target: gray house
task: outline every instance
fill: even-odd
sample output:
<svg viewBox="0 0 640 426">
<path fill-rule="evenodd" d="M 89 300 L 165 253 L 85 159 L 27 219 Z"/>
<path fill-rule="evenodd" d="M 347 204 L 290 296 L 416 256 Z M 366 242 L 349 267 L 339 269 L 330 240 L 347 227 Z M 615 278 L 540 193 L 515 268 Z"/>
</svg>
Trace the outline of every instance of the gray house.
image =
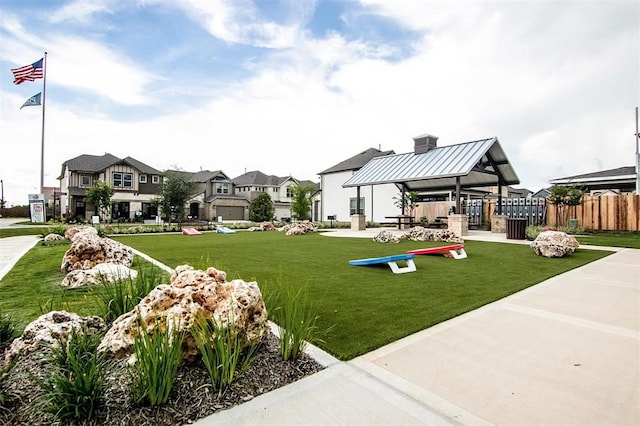
<svg viewBox="0 0 640 426">
<path fill-rule="evenodd" d="M 157 216 L 157 208 L 153 206 L 152 200 L 160 194 L 163 180 L 162 172 L 131 157 L 121 159 L 106 152 L 103 156 L 87 155 L 82 155 L 66 161 L 62 165 L 62 169 L 59 177 L 60 185 L 60 210 L 62 215 L 87 218 L 96 214 L 95 207 L 86 201 L 86 191 L 98 180 L 108 182 L 114 189 L 113 202 L 110 219 L 122 219 L 129 220 L 135 218 L 137 213 L 141 213 L 143 218 L 152 219 Z"/>
<path fill-rule="evenodd" d="M 188 202 L 188 209 L 185 213 L 189 219 L 212 221 L 222 220 L 227 221 L 237 221 L 248 220 L 249 201 L 244 197 L 237 195 L 232 180 L 221 170 L 212 171 L 206 170 L 195 172 L 171 171 L 174 173 L 179 173 L 185 175 L 191 181 L 195 183 L 195 194 Z"/>
<path fill-rule="evenodd" d="M 617 194 L 632 193 L 636 188 L 636 173 L 635 166 L 628 166 L 605 170 L 583 174 L 549 180 L 552 185 L 558 185 L 569 186 L 574 185 L 584 188 L 590 195 L 598 195 L 604 193 L 619 193 Z"/>
</svg>

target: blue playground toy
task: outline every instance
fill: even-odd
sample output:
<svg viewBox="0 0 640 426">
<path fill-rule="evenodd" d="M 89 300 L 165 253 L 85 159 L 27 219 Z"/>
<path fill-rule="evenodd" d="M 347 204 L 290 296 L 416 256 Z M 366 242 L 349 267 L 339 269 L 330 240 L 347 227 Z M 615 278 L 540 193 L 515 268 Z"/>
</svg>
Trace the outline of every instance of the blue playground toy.
<svg viewBox="0 0 640 426">
<path fill-rule="evenodd" d="M 348 261 L 350 265 L 361 266 L 366 266 L 378 264 L 388 264 L 394 274 L 413 272 L 417 270 L 413 259 L 417 256 L 414 254 L 400 254 L 398 255 L 394 255 L 382 257 L 352 260 Z M 406 266 L 400 268 L 397 263 L 398 261 L 402 261 L 406 262 Z"/>
</svg>

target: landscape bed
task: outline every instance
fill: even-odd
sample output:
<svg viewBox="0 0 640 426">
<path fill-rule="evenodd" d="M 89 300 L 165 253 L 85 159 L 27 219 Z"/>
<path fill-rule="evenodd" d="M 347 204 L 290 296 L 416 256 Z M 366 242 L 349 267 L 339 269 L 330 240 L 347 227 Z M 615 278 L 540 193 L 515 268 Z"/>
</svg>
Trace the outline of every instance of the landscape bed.
<svg viewBox="0 0 640 426">
<path fill-rule="evenodd" d="M 199 269 L 211 266 L 227 271 L 228 277 L 258 282 L 269 308 L 270 295 L 284 288 L 303 290 L 317 315 L 319 333 L 329 331 L 317 345 L 340 359 L 347 360 L 405 336 L 511 294 L 558 274 L 610 254 L 606 251 L 580 249 L 570 256 L 558 260 L 536 256 L 528 245 L 465 241 L 469 257 L 458 262 L 439 256 L 420 256 L 415 259 L 420 268 L 412 274 L 390 274 L 387 266 L 360 268 L 348 265 L 351 258 L 387 256 L 421 248 L 440 246 L 443 242 L 419 242 L 403 240 L 399 243 L 377 243 L 369 239 L 323 237 L 318 232 L 295 237 L 273 232 L 242 232 L 232 235 L 207 233 L 194 237 L 179 235 L 141 235 L 113 238 L 145 253 L 171 267 L 187 263 Z M 264 346 L 268 348 L 245 375 L 218 399 L 207 385 L 208 376 L 201 365 L 183 366 L 170 399 L 166 405 L 155 408 L 133 406 L 127 402 L 126 381 L 122 362 L 111 362 L 110 386 L 105 392 L 105 404 L 95 424 L 127 423 L 164 425 L 186 423 L 219 410 L 231 407 L 266 392 L 319 371 L 323 368 L 308 356 L 296 363 L 282 361 L 277 352 L 277 341 L 272 336 Z M 85 289 L 65 290 L 58 286 L 64 276 L 60 271 L 60 260 L 69 245 L 38 246 L 26 254 L 0 284 L 4 296 L 0 308 L 20 321 L 22 327 L 42 313 L 54 309 L 64 309 L 84 315 L 97 315 L 94 293 Z M 4 409 L 0 410 L 0 423 L 24 424 L 48 423 L 50 419 L 38 417 L 30 402 L 39 394 L 34 382 L 28 380 L 29 372 L 37 375 L 46 369 L 41 353 L 35 353 L 21 360 L 3 386 L 4 393 L 9 395 Z M 144 262 L 137 256 L 134 263 L 139 267 Z M 197 397 L 185 397 L 197 389 Z"/>
</svg>

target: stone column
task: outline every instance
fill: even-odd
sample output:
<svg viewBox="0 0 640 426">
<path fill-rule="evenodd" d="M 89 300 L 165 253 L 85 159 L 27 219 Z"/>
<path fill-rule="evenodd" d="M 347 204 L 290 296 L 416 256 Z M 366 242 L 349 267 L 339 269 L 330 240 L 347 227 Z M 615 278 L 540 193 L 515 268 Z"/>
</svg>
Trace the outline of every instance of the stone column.
<svg viewBox="0 0 640 426">
<path fill-rule="evenodd" d="M 468 235 L 468 216 L 465 214 L 452 214 L 448 216 L 448 229 L 456 233 L 457 235 L 462 236 Z"/>
<path fill-rule="evenodd" d="M 505 215 L 493 215 L 491 218 L 491 232 L 494 233 L 506 233 L 506 222 L 507 216 Z"/>
<path fill-rule="evenodd" d="M 351 230 L 354 231 L 362 231 L 366 229 L 366 215 L 362 214 L 363 215 L 355 214 L 351 216 Z"/>
</svg>

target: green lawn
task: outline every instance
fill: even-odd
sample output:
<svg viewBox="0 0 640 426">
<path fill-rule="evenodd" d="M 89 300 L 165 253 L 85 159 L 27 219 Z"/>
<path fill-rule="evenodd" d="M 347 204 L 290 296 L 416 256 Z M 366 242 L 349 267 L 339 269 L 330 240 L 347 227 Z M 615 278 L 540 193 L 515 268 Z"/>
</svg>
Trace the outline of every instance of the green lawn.
<svg viewBox="0 0 640 426">
<path fill-rule="evenodd" d="M 397 254 L 412 249 L 443 244 L 406 241 L 383 244 L 367 239 L 327 237 L 316 233 L 302 236 L 286 236 L 281 232 L 239 233 L 231 235 L 208 233 L 195 237 L 176 235 L 119 237 L 115 239 L 146 253 L 172 267 L 187 263 L 199 268 L 214 266 L 227 272 L 229 279 L 236 278 L 257 282 L 266 295 L 277 281 L 293 286 L 305 286 L 320 317 L 319 325 L 323 328 L 334 327 L 321 347 L 341 359 L 350 359 L 405 336 L 501 298 L 563 272 L 607 255 L 610 252 L 579 250 L 571 256 L 560 259 L 549 259 L 536 256 L 528 245 L 490 243 L 467 241 L 465 245 L 469 257 L 461 261 L 440 256 L 420 256 L 415 259 L 417 272 L 405 274 L 393 274 L 387 265 L 365 267 L 349 265 L 347 260 Z"/>
<path fill-rule="evenodd" d="M 239 232 L 229 235 L 210 233 L 189 237 L 178 234 L 119 236 L 114 238 L 151 256 L 172 267 L 182 264 L 190 264 L 199 269 L 211 266 L 227 271 L 229 280 L 236 278 L 257 282 L 267 298 L 271 289 L 275 289 L 277 283 L 305 288 L 320 318 L 318 324 L 323 329 L 333 328 L 320 347 L 341 359 L 350 359 L 408 335 L 506 296 L 558 274 L 605 256 L 611 252 L 580 249 L 568 258 L 549 259 L 536 256 L 528 245 L 466 241 L 465 246 L 469 257 L 463 261 L 437 256 L 418 256 L 415 260 L 417 272 L 394 275 L 386 265 L 364 267 L 348 265 L 348 260 L 398 254 L 411 249 L 443 244 L 406 241 L 383 244 L 367 239 L 327 237 L 317 233 L 300 236 L 286 236 L 280 232 Z M 37 246 L 27 254 L 0 283 L 1 299 L 0 304 L 5 312 L 20 312 L 20 319 L 26 321 L 39 315 L 39 305 L 48 299 L 63 300 L 73 309 L 84 315 L 98 313 L 90 295 L 84 290 L 64 291 L 58 286 L 63 277 L 59 269 L 66 246 L 45 247 Z"/>
<path fill-rule="evenodd" d="M 580 244 L 595 245 L 599 246 L 622 247 L 640 249 L 640 232 L 600 232 L 596 233 L 583 235 L 577 235 L 576 238 Z"/>
</svg>

